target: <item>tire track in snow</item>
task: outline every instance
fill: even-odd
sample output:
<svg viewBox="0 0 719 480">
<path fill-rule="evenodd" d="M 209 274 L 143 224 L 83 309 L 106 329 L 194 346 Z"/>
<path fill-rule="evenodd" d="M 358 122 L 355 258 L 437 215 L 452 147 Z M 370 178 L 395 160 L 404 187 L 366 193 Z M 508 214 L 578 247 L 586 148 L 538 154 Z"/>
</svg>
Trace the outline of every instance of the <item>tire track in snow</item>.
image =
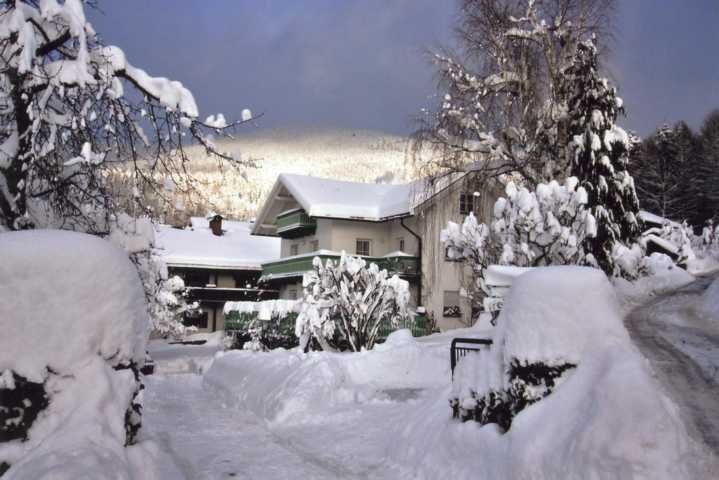
<svg viewBox="0 0 719 480">
<path fill-rule="evenodd" d="M 301 478 L 324 479 L 345 478 L 347 471 L 337 470 L 337 466 L 319 462 L 293 449 L 270 432 L 262 422 L 249 412 L 226 406 L 217 395 L 202 386 L 202 376 L 191 374 L 160 376 L 146 377 L 145 403 L 141 439 L 152 439 L 161 445 L 190 479 L 288 479 Z"/>
<path fill-rule="evenodd" d="M 715 456 L 719 456 L 719 385 L 717 376 L 707 372 L 707 366 L 698 364 L 696 355 L 689 356 L 678 346 L 692 338 L 701 340 L 701 349 L 709 361 L 719 358 L 719 327 L 703 320 L 696 312 L 696 307 L 701 301 L 701 296 L 714 278 L 701 278 L 687 286 L 657 297 L 631 311 L 624 321 L 632 339 L 642 353 L 650 362 L 658 379 L 668 394 L 679 407 L 683 419 L 692 436 L 709 447 Z"/>
</svg>

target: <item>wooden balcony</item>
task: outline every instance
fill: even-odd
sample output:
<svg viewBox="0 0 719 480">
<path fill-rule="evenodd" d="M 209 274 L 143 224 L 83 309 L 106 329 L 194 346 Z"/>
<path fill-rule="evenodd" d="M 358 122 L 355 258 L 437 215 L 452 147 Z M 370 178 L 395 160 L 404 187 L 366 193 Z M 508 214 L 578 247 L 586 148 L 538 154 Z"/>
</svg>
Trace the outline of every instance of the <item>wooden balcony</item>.
<svg viewBox="0 0 719 480">
<path fill-rule="evenodd" d="M 295 238 L 314 234 L 316 227 L 316 220 L 308 215 L 303 209 L 297 209 L 279 214 L 276 219 L 277 233 L 280 237 L 287 238 Z"/>
</svg>

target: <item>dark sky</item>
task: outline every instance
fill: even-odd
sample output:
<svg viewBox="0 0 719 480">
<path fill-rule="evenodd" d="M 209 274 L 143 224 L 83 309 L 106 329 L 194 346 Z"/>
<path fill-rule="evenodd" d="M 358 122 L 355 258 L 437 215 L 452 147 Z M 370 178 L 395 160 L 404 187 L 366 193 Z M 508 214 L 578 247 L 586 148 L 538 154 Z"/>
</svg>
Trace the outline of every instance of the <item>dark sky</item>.
<svg viewBox="0 0 719 480">
<path fill-rule="evenodd" d="M 265 127 L 331 126 L 408 133 L 413 128 L 411 119 L 423 106 L 432 105 L 436 79 L 424 53 L 429 48 L 451 42 L 456 2 L 449 0 L 114 0 L 101 2 L 102 14 L 90 13 L 91 22 L 107 43 L 122 46 L 131 62 L 151 74 L 180 80 L 194 92 L 202 116 L 218 112 L 237 119 L 242 108 L 249 107 L 256 113 L 266 112 L 260 124 Z M 696 128 L 709 110 L 719 107 L 719 0 L 620 0 L 617 39 L 608 65 L 625 101 L 629 116 L 621 124 L 644 135 L 663 123 L 683 119 Z"/>
</svg>

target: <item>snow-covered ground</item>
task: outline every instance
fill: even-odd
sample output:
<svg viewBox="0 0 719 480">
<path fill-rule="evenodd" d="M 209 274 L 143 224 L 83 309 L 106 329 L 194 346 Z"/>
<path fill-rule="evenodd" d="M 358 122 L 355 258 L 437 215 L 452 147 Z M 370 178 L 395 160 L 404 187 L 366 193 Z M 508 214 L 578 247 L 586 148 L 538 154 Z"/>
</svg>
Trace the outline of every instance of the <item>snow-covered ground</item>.
<svg viewBox="0 0 719 480">
<path fill-rule="evenodd" d="M 719 310 L 714 307 L 719 300 L 719 281 L 707 289 L 714 277 L 704 277 L 685 287 L 661 296 L 634 310 L 627 317 L 626 323 L 633 339 L 643 353 L 650 361 L 664 389 L 680 408 L 682 416 L 694 437 L 704 442 L 719 455 Z"/>
<path fill-rule="evenodd" d="M 653 375 L 650 366 L 628 341 L 610 291 L 600 288 L 609 306 L 594 318 L 610 315 L 607 326 L 612 340 L 570 347 L 573 361 L 580 361 L 550 396 L 518 413 L 508 433 L 502 434 L 496 426 L 452 420 L 448 400 L 452 392 L 449 368 L 449 343 L 453 337 L 487 337 L 497 335 L 498 330 L 465 329 L 414 340 L 405 330 L 393 334 L 387 342 L 367 352 L 341 354 L 321 352 L 307 354 L 281 350 L 266 353 L 238 351 L 204 354 L 205 374 L 158 375 L 148 378 L 142 439 L 154 442 L 175 461 L 160 466 L 166 478 L 176 478 L 176 464 L 188 478 L 539 478 L 710 478 L 717 472 L 715 459 L 686 429 L 681 405 Z M 519 351 L 534 340 L 516 330 L 511 351 Z M 582 301 L 565 308 L 559 302 L 547 306 L 576 316 L 582 309 Z M 197 347 L 177 346 L 173 354 L 182 356 L 182 348 L 196 357 Z M 553 288 L 547 285 L 532 301 L 542 301 Z M 525 321 L 540 321 L 541 315 L 532 317 L 530 304 Z M 584 338 L 581 329 L 569 329 L 572 337 Z M 558 286 L 569 289 L 576 282 L 566 280 Z M 572 340 L 565 337 L 554 342 L 561 346 Z"/>
</svg>

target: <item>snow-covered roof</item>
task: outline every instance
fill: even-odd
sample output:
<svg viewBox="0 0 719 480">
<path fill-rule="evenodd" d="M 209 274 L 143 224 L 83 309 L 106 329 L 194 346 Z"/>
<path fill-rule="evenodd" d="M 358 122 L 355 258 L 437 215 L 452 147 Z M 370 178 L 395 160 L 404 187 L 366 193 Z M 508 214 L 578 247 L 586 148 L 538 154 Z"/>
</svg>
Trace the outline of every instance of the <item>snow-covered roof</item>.
<svg viewBox="0 0 719 480">
<path fill-rule="evenodd" d="M 245 222 L 222 220 L 223 236 L 215 236 L 210 229 L 208 220 L 201 217 L 191 217 L 192 228 L 179 229 L 166 225 L 159 225 L 156 238 L 158 246 L 164 250 L 163 257 L 166 263 L 171 266 L 199 267 L 204 268 L 261 270 L 261 263 L 280 259 L 280 238 L 251 236 L 253 222 Z"/>
<path fill-rule="evenodd" d="M 378 221 L 392 217 L 404 215 L 409 215 L 410 209 L 409 202 L 412 184 L 402 184 L 396 185 L 341 181 L 302 175 L 281 174 L 278 179 L 310 216 L 356 219 L 355 218 Z"/>
<path fill-rule="evenodd" d="M 658 225 L 663 225 L 667 224 L 674 225 L 678 225 L 678 223 L 669 219 L 660 216 L 647 211 L 642 210 L 638 214 L 639 218 L 646 223 L 650 223 Z"/>
</svg>

